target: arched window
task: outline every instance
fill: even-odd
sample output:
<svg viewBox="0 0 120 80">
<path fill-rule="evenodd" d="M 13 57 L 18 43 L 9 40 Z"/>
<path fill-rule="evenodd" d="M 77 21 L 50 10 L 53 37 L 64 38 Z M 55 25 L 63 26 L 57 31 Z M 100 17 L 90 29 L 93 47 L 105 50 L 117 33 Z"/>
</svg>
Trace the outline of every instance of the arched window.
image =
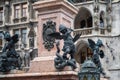
<svg viewBox="0 0 120 80">
<path fill-rule="evenodd" d="M 92 16 L 90 12 L 87 8 L 81 7 L 79 10 L 78 14 L 76 16 L 74 24 L 75 25 L 75 29 L 83 28 L 87 28 L 92 27 Z"/>
<path fill-rule="evenodd" d="M 87 42 L 82 40 L 80 41 L 76 44 L 76 48 L 77 52 L 76 51 L 75 57 L 76 61 L 81 64 L 85 62 L 84 61 L 87 59 L 85 58 L 91 57 L 92 58 L 93 53 L 91 49 L 89 47 Z"/>
<path fill-rule="evenodd" d="M 87 59 L 85 58 L 91 57 L 91 59 L 93 54 L 90 48 L 86 47 L 85 47 L 79 52 L 81 53 L 80 56 L 80 62 L 81 64 L 85 62 L 84 61 Z"/>
</svg>

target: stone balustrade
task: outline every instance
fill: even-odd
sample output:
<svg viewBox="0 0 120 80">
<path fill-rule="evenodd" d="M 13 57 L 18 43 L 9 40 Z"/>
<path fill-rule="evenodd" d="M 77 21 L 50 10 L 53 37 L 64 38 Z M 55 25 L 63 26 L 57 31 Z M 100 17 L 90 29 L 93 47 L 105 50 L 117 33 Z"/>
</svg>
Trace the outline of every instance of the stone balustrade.
<svg viewBox="0 0 120 80">
<path fill-rule="evenodd" d="M 94 31 L 96 30 L 92 27 L 90 28 L 77 29 L 74 30 L 73 35 L 80 34 L 82 33 L 82 35 L 90 35 L 94 34 L 93 30 Z M 99 35 L 105 35 L 106 29 L 107 28 L 98 28 L 98 30 L 97 30 Z"/>
<path fill-rule="evenodd" d="M 73 33 L 73 35 L 80 34 L 82 33 L 82 35 L 88 35 L 92 34 L 92 32 L 93 28 L 85 28 L 83 29 L 75 29 Z"/>
<path fill-rule="evenodd" d="M 105 34 L 106 29 L 104 28 L 99 28 L 100 32 L 100 34 Z"/>
</svg>

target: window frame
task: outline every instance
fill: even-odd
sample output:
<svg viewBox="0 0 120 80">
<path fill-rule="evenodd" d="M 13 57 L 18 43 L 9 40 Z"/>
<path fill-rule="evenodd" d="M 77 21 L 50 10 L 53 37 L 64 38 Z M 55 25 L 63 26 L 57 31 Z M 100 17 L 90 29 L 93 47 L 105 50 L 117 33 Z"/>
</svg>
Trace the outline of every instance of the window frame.
<svg viewBox="0 0 120 80">
<path fill-rule="evenodd" d="M 23 44 L 23 41 L 26 46 L 27 41 L 27 28 L 23 28 L 20 30 L 21 34 L 21 41 Z M 25 33 L 24 31 L 25 29 Z"/>
<path fill-rule="evenodd" d="M 14 18 L 20 18 L 20 5 L 19 4 L 15 4 L 14 7 Z M 18 8 L 17 9 L 17 7 L 18 7 Z"/>
<path fill-rule="evenodd" d="M 27 28 L 19 28 L 19 29 L 13 29 L 13 34 L 15 34 L 15 31 L 18 31 L 17 33 L 18 33 L 19 36 L 20 36 L 20 39 L 16 45 L 16 46 L 19 46 L 16 49 L 20 49 L 20 47 L 22 43 L 24 44 L 24 47 L 27 48 L 27 44 L 29 44 L 27 43 Z M 25 41 L 23 41 L 24 39 L 23 39 L 24 32 L 22 33 L 22 30 L 26 30 L 25 32 Z M 23 43 L 24 42 L 24 43 Z"/>
<path fill-rule="evenodd" d="M 27 9 L 27 3 L 22 3 L 21 6 L 21 17 L 27 17 L 27 11 L 28 7 Z"/>
<path fill-rule="evenodd" d="M 14 3 L 13 4 L 14 12 L 13 17 L 14 15 L 13 21 L 14 19 L 14 23 L 18 22 L 16 23 L 18 23 L 20 19 L 26 18 L 25 19 L 25 22 L 28 16 L 28 2 L 24 1 L 26 2 Z M 20 21 L 23 22 L 24 22 L 24 21 Z"/>
</svg>

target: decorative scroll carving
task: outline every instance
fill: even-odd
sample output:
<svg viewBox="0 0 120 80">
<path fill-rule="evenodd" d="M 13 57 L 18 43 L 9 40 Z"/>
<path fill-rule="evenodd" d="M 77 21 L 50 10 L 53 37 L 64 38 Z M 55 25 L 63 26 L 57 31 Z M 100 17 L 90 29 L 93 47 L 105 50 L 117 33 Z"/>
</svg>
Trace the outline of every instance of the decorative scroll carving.
<svg viewBox="0 0 120 80">
<path fill-rule="evenodd" d="M 50 20 L 48 21 L 44 24 L 43 25 L 43 37 L 44 43 L 43 43 L 45 48 L 48 49 L 49 52 L 54 46 L 55 40 L 53 37 L 48 36 L 48 34 L 50 34 L 54 32 L 56 32 L 56 27 L 55 29 L 56 23 Z"/>
</svg>

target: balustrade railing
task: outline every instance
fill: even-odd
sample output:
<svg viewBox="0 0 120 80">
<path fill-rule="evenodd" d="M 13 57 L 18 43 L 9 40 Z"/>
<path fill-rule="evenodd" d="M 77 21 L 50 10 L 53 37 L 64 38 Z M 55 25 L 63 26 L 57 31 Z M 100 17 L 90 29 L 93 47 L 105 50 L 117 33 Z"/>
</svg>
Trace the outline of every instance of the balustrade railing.
<svg viewBox="0 0 120 80">
<path fill-rule="evenodd" d="M 93 28 L 85 28 L 83 29 L 75 29 L 73 33 L 74 35 L 78 34 L 87 35 L 93 34 L 92 33 Z"/>
<path fill-rule="evenodd" d="M 74 3 L 79 3 L 83 2 L 94 1 L 92 0 L 68 0 L 69 2 Z"/>
<path fill-rule="evenodd" d="M 74 29 L 73 35 L 79 34 L 86 35 L 90 35 L 94 34 L 95 29 L 92 27 L 91 28 L 87 28 L 79 29 Z M 106 29 L 107 28 L 99 28 L 98 31 L 99 33 L 97 34 L 101 35 L 105 35 Z"/>
<path fill-rule="evenodd" d="M 100 32 L 100 34 L 105 34 L 105 30 L 107 29 L 104 28 L 99 28 Z"/>
</svg>

